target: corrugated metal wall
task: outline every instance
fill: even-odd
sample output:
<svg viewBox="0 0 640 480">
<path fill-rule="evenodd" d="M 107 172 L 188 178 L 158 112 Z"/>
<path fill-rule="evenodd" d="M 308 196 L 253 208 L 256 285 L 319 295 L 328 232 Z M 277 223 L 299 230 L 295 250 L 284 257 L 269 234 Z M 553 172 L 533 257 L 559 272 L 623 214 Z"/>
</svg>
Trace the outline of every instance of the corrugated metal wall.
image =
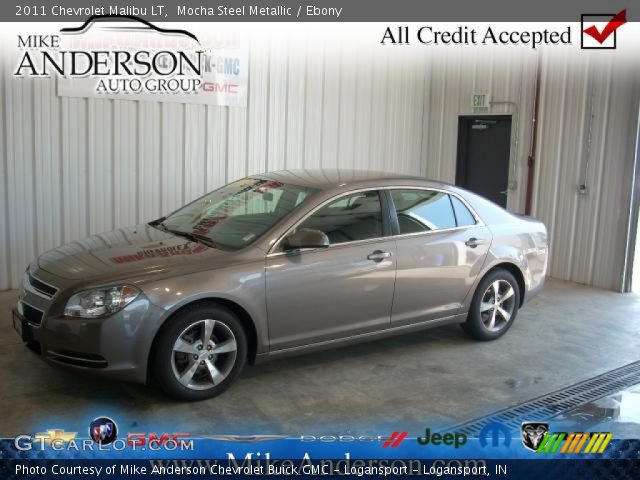
<svg viewBox="0 0 640 480">
<path fill-rule="evenodd" d="M 549 274 L 554 277 L 621 291 L 624 267 L 625 246 L 628 226 L 640 97 L 640 78 L 638 62 L 629 62 L 629 58 L 618 54 L 600 55 L 598 50 L 590 55 L 563 54 L 543 57 L 541 87 L 540 124 L 533 202 L 533 210 L 536 216 L 545 221 L 550 231 L 552 248 Z M 578 187 L 582 184 L 586 184 L 586 193 L 581 194 Z"/>
<path fill-rule="evenodd" d="M 0 82 L 0 163 L 0 229 L 0 289 L 16 287 L 27 263 L 40 252 L 87 235 L 153 219 L 226 182 L 253 173 L 284 168 L 329 167 L 381 169 L 417 174 L 452 182 L 455 178 L 458 114 L 472 114 L 471 97 L 474 92 L 490 93 L 495 104 L 490 113 L 514 115 L 508 206 L 511 211 L 523 212 L 537 54 L 529 50 L 489 50 L 485 56 L 472 49 L 418 50 L 385 48 L 373 50 L 330 41 L 290 43 L 276 38 L 271 42 L 255 42 L 250 49 L 250 80 L 248 108 L 240 108 L 115 100 L 59 98 L 52 79 L 13 79 L 5 56 Z M 535 212 L 550 225 L 553 242 L 552 275 L 617 290 L 620 256 L 598 247 L 604 236 L 607 245 L 618 245 L 623 233 L 615 229 L 625 214 L 619 210 L 627 183 L 626 170 L 631 157 L 622 149 L 611 150 L 614 142 L 625 143 L 632 77 L 598 72 L 584 76 L 589 63 L 569 61 L 545 62 Z M 594 184 L 588 196 L 577 198 L 575 181 L 582 165 L 586 112 L 592 86 L 597 85 L 597 107 L 605 116 L 593 131 L 590 170 Z M 604 169 L 604 159 L 616 160 Z"/>
</svg>

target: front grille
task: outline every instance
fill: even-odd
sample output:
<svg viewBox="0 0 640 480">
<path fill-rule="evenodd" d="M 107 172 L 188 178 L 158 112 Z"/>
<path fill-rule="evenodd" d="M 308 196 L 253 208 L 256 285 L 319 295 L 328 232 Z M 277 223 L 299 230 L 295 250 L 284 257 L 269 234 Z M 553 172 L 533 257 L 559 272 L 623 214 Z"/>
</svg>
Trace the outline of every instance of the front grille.
<svg viewBox="0 0 640 480">
<path fill-rule="evenodd" d="M 27 274 L 28 281 L 31 287 L 38 293 L 48 298 L 52 298 L 57 292 L 57 288 L 56 288 L 41 281 L 36 278 L 29 272 Z"/>
<path fill-rule="evenodd" d="M 41 324 L 43 317 L 43 312 L 23 302 L 22 307 L 23 315 L 30 325 L 31 324 L 37 326 Z"/>
</svg>

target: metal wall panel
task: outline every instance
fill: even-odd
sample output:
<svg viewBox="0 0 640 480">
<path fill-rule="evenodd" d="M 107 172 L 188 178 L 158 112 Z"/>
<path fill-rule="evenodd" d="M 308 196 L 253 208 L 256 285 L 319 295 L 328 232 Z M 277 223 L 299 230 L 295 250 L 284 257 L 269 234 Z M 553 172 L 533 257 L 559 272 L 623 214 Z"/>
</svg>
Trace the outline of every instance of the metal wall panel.
<svg viewBox="0 0 640 480">
<path fill-rule="evenodd" d="M 141 219 L 161 217 L 161 199 L 162 193 L 160 188 L 161 182 L 161 171 L 159 167 L 161 156 L 161 104 L 149 102 L 139 102 L 138 107 L 138 170 L 138 217 Z"/>
<path fill-rule="evenodd" d="M 9 222 L 8 182 L 7 139 L 8 130 L 6 127 L 6 99 L 5 88 L 8 80 L 5 75 L 0 75 L 0 112 L 3 112 L 0 116 L 0 220 L 0 290 L 5 290 L 9 288 L 13 285 L 11 269 L 10 255 Z M 0 63 L 5 59 L 0 55 Z"/>
<path fill-rule="evenodd" d="M 540 123 L 533 205 L 534 214 L 546 223 L 550 231 L 552 248 L 549 274 L 554 277 L 615 290 L 621 292 L 634 160 L 635 137 L 640 99 L 640 80 L 637 63 L 616 55 L 600 56 L 585 54 L 577 56 L 566 53 L 543 57 L 541 89 Z M 578 187 L 586 182 L 587 192 L 581 195 Z"/>
<path fill-rule="evenodd" d="M 27 263 L 36 255 L 61 243 L 78 241 L 87 235 L 154 219 L 227 182 L 255 172 L 285 168 L 357 168 L 406 172 L 451 182 L 455 181 L 458 115 L 475 114 L 512 114 L 513 128 L 508 209 L 523 212 L 537 53 L 528 49 L 488 49 L 480 56 L 475 48 L 417 49 L 370 48 L 312 36 L 308 41 L 288 42 L 285 37 L 250 44 L 250 81 L 247 108 L 115 100 L 62 98 L 55 96 L 55 82 L 50 79 L 29 80 L 12 78 L 5 52 L 0 79 L 0 201 L 0 289 L 15 288 Z M 589 62 L 589 56 L 557 57 L 544 56 L 538 158 L 535 181 L 534 213 L 548 223 L 552 237 L 552 276 L 619 290 L 625 219 L 624 200 L 629 195 L 632 149 L 627 143 L 637 115 L 638 77 L 614 64 L 612 70 Z M 591 126 L 591 146 L 588 169 L 591 189 L 587 195 L 576 194 L 586 156 L 591 98 L 598 113 Z M 488 111 L 471 108 L 472 93 L 490 93 L 493 104 Z"/>
</svg>

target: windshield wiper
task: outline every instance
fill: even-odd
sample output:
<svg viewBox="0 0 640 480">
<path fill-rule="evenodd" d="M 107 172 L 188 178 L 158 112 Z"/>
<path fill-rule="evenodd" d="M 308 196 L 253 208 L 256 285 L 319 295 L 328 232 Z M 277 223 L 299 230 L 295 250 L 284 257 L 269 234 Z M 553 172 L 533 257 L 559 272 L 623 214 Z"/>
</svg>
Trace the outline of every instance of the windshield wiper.
<svg viewBox="0 0 640 480">
<path fill-rule="evenodd" d="M 164 218 L 162 219 L 149 224 L 160 229 L 164 231 L 168 231 L 169 230 L 167 226 L 163 223 Z"/>
<path fill-rule="evenodd" d="M 166 232 L 179 236 L 181 236 L 190 240 L 197 243 L 200 243 L 212 248 L 217 248 L 215 243 L 208 237 L 204 235 L 194 233 L 171 229 L 167 228 L 164 224 L 160 224 Z"/>
<path fill-rule="evenodd" d="M 186 232 L 184 231 L 171 229 L 164 224 L 164 218 L 153 223 L 152 226 L 156 227 L 162 230 L 162 231 L 186 238 L 192 241 L 197 243 L 201 243 L 212 248 L 218 248 L 214 241 L 210 238 L 204 235 L 199 234 L 191 232 Z"/>
</svg>

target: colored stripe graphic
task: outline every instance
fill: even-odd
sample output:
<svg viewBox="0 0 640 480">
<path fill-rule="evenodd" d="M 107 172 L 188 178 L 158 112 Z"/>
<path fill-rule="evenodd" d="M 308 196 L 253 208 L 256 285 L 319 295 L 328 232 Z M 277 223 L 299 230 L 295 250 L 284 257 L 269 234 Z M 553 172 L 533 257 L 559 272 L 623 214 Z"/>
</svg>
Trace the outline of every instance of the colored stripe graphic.
<svg viewBox="0 0 640 480">
<path fill-rule="evenodd" d="M 592 434 L 591 438 L 585 449 L 584 453 L 591 453 L 591 450 L 599 436 L 598 434 Z"/>
<path fill-rule="evenodd" d="M 408 432 L 404 431 L 406 432 L 393 432 L 389 438 L 383 443 L 382 447 L 385 448 L 391 447 L 394 448 L 398 447 L 400 444 L 408 434 Z"/>
<path fill-rule="evenodd" d="M 580 432 L 581 433 L 571 433 L 567 439 L 560 453 L 577 453 L 577 448 L 580 443 L 588 438 L 588 434 Z"/>
<path fill-rule="evenodd" d="M 593 433 L 591 439 L 589 443 L 585 449 L 584 453 L 603 453 L 606 447 L 609 443 L 612 437 L 612 433 L 603 433 L 599 432 L 597 433 Z"/>
<path fill-rule="evenodd" d="M 570 451 L 570 453 L 580 453 L 582 449 L 583 446 L 590 436 L 589 434 L 583 433 L 581 439 L 575 448 Z"/>
<path fill-rule="evenodd" d="M 555 453 L 562 444 L 559 453 L 577 454 L 581 452 L 587 454 L 602 454 L 613 437 L 612 433 L 605 433 L 601 432 L 589 433 L 580 432 L 576 433 L 568 433 L 561 432 L 557 433 L 546 433 L 542 441 L 537 450 L 537 453 Z M 583 452 L 582 449 L 586 442 L 587 444 Z"/>
<path fill-rule="evenodd" d="M 566 433 L 562 432 L 562 433 L 545 434 L 545 435 L 540 445 L 537 450 L 537 453 L 555 453 L 558 449 L 562 442 L 566 436 Z"/>
<path fill-rule="evenodd" d="M 573 433 L 570 433 L 567 438 L 562 447 L 560 451 L 560 453 L 566 453 L 571 451 L 569 447 L 576 442 L 577 435 Z"/>
</svg>

